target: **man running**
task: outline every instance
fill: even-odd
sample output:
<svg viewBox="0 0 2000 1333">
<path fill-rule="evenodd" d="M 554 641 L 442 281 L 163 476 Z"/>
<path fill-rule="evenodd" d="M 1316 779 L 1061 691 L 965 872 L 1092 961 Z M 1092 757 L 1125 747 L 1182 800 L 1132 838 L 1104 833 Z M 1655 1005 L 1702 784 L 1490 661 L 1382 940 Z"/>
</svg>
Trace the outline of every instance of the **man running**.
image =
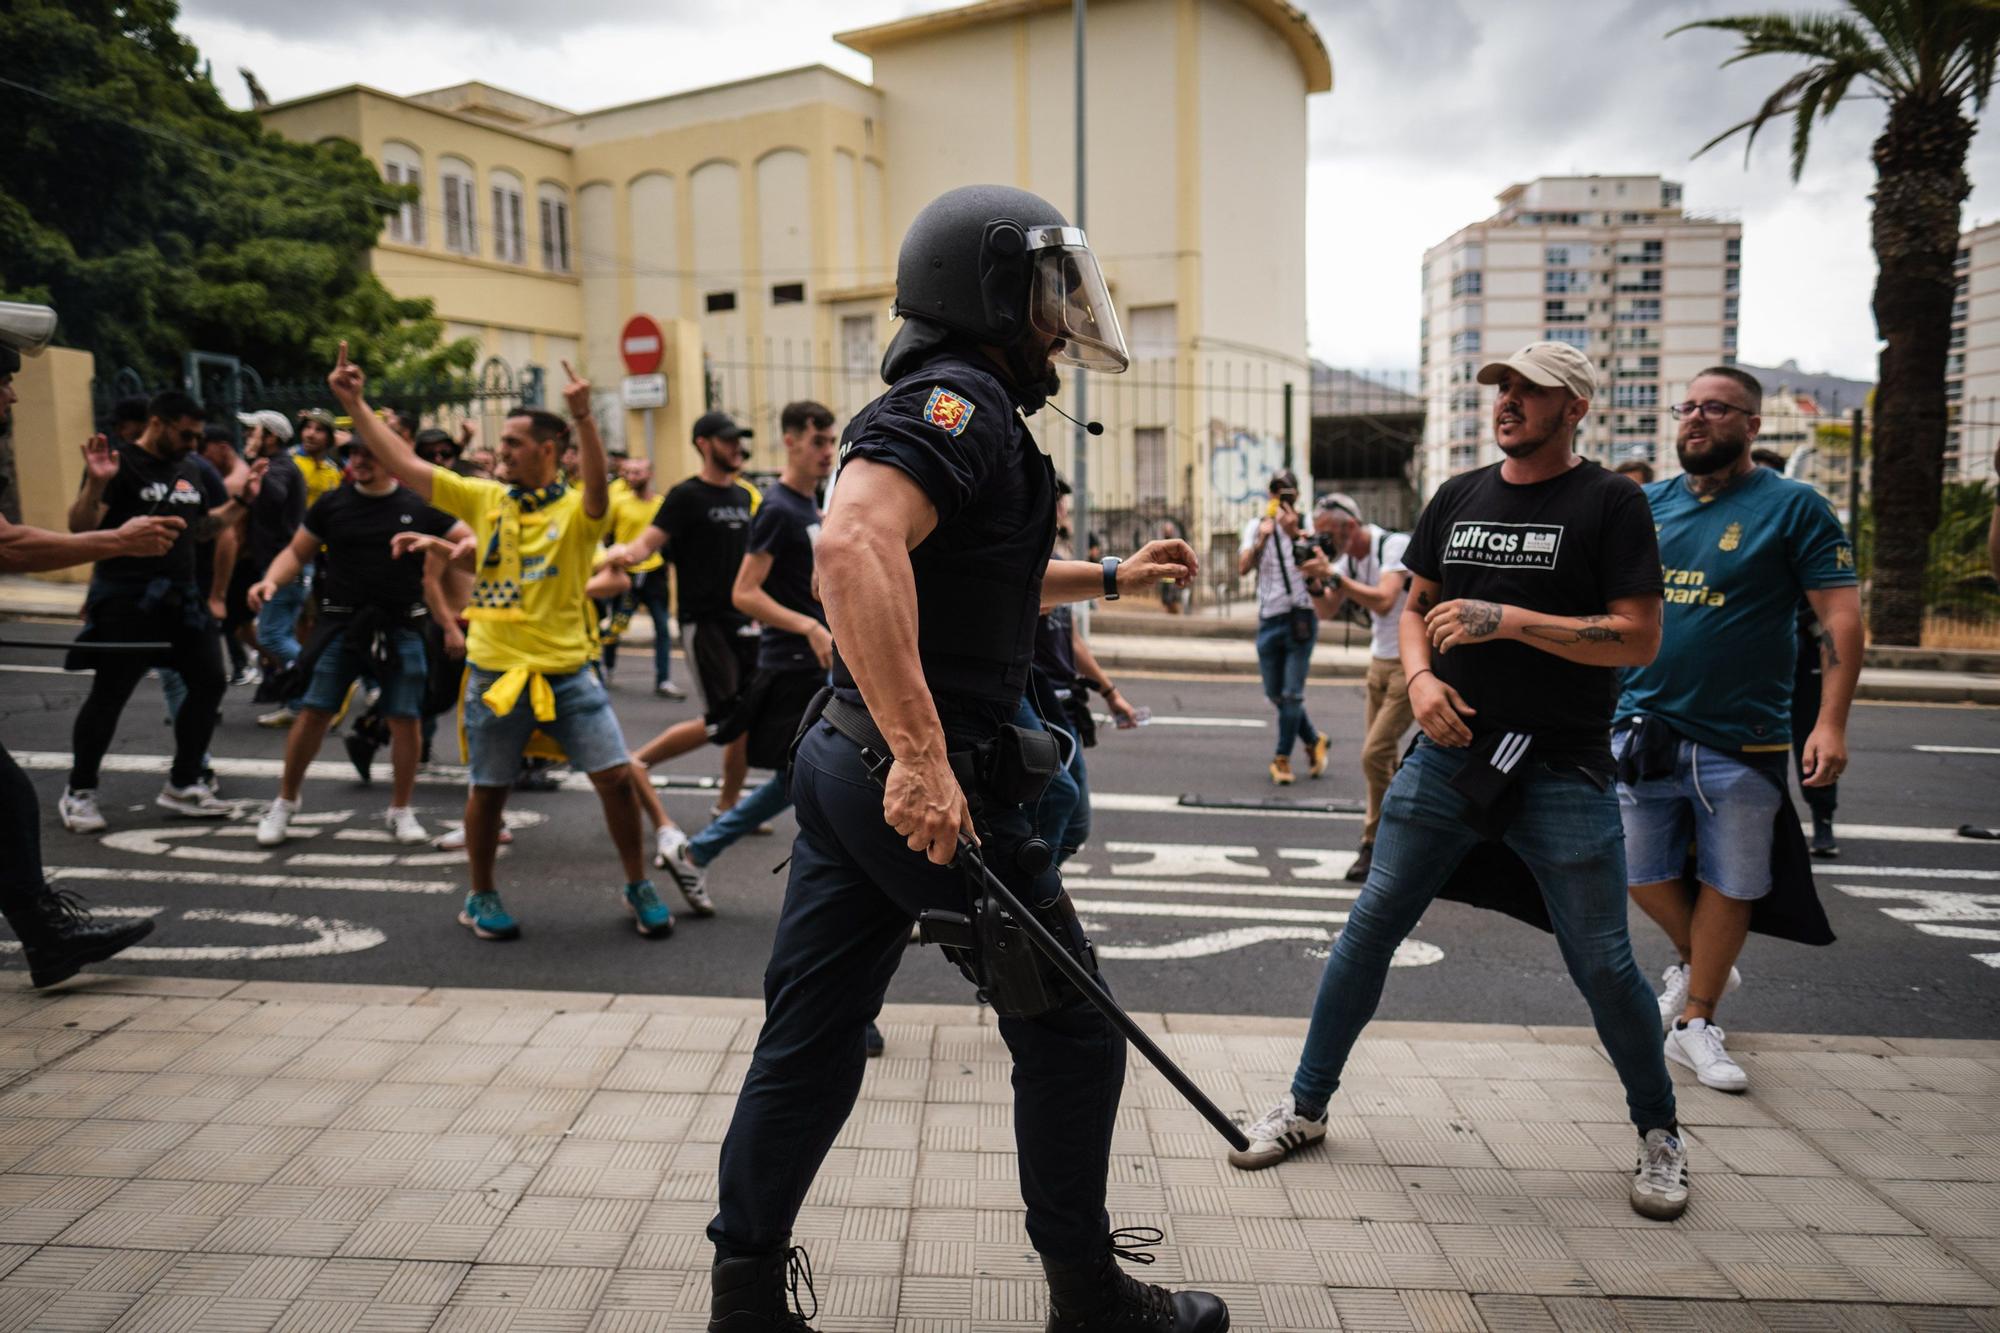
<svg viewBox="0 0 2000 1333">
<path fill-rule="evenodd" d="M 217 506 L 205 502 L 200 469 L 191 454 L 202 442 L 203 408 L 191 398 L 171 389 L 150 400 L 146 425 L 134 442 L 113 444 L 98 435 L 84 446 L 85 476 L 67 517 L 71 533 L 116 529 L 138 516 L 173 515 L 186 524 L 164 555 L 107 558 L 96 564 L 84 605 L 85 627 L 65 661 L 69 670 L 94 670 L 92 688 L 76 715 L 72 732 L 73 765 L 58 810 L 68 831 L 93 834 L 108 827 L 97 800 L 99 772 L 123 710 L 139 680 L 155 665 L 178 670 L 188 691 L 174 723 L 175 751 L 169 775 L 154 803 L 169 812 L 200 818 L 225 818 L 234 811 L 202 779 L 204 760 L 226 684 L 218 628 L 209 610 L 207 590 L 198 585 L 195 547 L 246 512 L 240 494 L 230 494 Z M 135 652 L 92 652 L 91 642 L 168 644 L 157 657 Z"/>
<path fill-rule="evenodd" d="M 465 815 L 466 847 L 471 886 L 458 920 L 482 940 L 511 940 L 521 932 L 495 887 L 494 867 L 504 807 L 529 737 L 538 727 L 553 736 L 596 789 L 625 874 L 624 901 L 641 936 L 661 939 L 672 933 L 673 917 L 646 876 L 635 774 L 607 693 L 588 665 L 592 647 L 591 609 L 585 593 L 593 553 L 611 523 L 603 446 L 591 413 L 590 385 L 570 372 L 564 393 L 583 451 L 582 481 L 573 488 L 558 474 L 557 453 L 569 431 L 560 417 L 539 409 L 521 407 L 506 418 L 500 446 L 512 484 L 462 477 L 426 462 L 369 411 L 362 369 L 347 360 L 345 341 L 328 383 L 378 464 L 421 499 L 467 524 L 475 534 L 479 565 L 471 602 L 464 707 L 471 780 Z"/>
<path fill-rule="evenodd" d="M 293 538 L 247 594 L 253 609 L 266 603 L 305 569 L 324 544 L 326 570 L 315 631 L 300 660 L 307 684 L 299 715 L 289 731 L 279 791 L 257 827 L 257 842 L 264 847 L 282 844 L 300 804 L 303 778 L 352 685 L 365 676 L 381 688 L 376 706 L 391 736 L 392 796 L 384 818 L 395 841 L 412 845 L 428 838 L 411 807 L 421 746 L 419 720 L 428 671 L 422 627 L 439 595 L 425 586 L 425 561 L 397 558 L 390 547 L 397 533 L 418 532 L 458 542 L 471 531 L 425 503 L 380 467 L 364 439 L 348 449 L 348 482 L 315 503 Z"/>
</svg>

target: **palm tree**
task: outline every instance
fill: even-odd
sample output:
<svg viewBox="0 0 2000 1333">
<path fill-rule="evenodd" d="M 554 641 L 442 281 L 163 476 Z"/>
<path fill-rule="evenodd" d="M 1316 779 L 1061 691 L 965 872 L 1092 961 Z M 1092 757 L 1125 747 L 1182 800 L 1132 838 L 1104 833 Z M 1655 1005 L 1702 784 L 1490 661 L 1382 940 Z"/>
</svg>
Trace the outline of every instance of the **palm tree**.
<svg viewBox="0 0 2000 1333">
<path fill-rule="evenodd" d="M 1967 115 L 1984 109 L 2000 54 L 2000 0 L 1847 0 L 1847 13 L 1712 18 L 1672 30 L 1713 29 L 1738 35 L 1742 45 L 1723 67 L 1757 56 L 1790 55 L 1811 62 L 1777 88 L 1754 115 L 1720 134 L 1700 151 L 1745 132 L 1746 154 L 1758 131 L 1775 118 L 1792 117 L 1791 169 L 1794 181 L 1802 175 L 1815 122 L 1830 118 L 1857 80 L 1887 105 L 1887 124 L 1871 149 L 1878 182 L 1873 196 L 1872 240 L 1879 267 L 1872 308 L 1884 347 L 1880 355 L 1871 477 L 1877 541 L 1868 628 L 1876 643 L 1917 645 L 1921 637 L 1928 539 L 1939 520 L 1941 469 L 1947 426 L 1945 382 L 1962 203 L 1971 188 L 1964 166 L 1976 123 Z"/>
</svg>

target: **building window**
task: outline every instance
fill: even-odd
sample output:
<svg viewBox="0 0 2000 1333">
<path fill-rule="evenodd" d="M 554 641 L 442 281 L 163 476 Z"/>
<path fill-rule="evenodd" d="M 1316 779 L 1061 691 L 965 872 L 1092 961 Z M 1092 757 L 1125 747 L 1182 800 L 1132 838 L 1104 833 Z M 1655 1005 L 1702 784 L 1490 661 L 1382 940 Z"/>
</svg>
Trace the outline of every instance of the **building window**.
<svg viewBox="0 0 2000 1333">
<path fill-rule="evenodd" d="M 400 205 L 397 211 L 388 218 L 385 235 L 389 241 L 416 246 L 423 246 L 425 235 L 423 201 L 423 171 L 422 156 L 413 148 L 403 143 L 391 142 L 384 145 L 382 155 L 382 170 L 385 181 L 392 185 L 407 185 L 416 189 L 417 197 Z"/>
<path fill-rule="evenodd" d="M 1162 427 L 1139 427 L 1134 430 L 1135 462 L 1135 500 L 1140 505 L 1164 505 L 1168 502 L 1167 484 L 1166 429 Z"/>
<path fill-rule="evenodd" d="M 1616 262 L 1620 265 L 1635 265 L 1658 264 L 1663 263 L 1663 243 L 1660 239 L 1621 243 L 1616 250 Z"/>
<path fill-rule="evenodd" d="M 1172 359 L 1178 353 L 1177 307 L 1171 303 L 1129 307 L 1128 346 L 1132 360 Z M 1428 332 L 1428 321 L 1424 320 L 1424 332 Z"/>
<path fill-rule="evenodd" d="M 1959 300 L 1953 304 L 1950 317 L 1955 324 L 1966 320 L 1968 315 L 1968 303 L 1964 300 Z"/>
<path fill-rule="evenodd" d="M 1636 276 L 1629 274 L 1620 278 L 1615 287 L 1617 293 L 1633 293 L 1658 292 L 1662 290 L 1662 271 L 1658 269 L 1643 269 L 1637 271 Z"/>
<path fill-rule="evenodd" d="M 1730 293 L 1734 293 L 1740 291 L 1740 269 L 1731 267 L 1725 270 L 1724 279 L 1724 291 Z"/>
<path fill-rule="evenodd" d="M 1479 436 L 1481 423 L 1477 416 L 1465 416 L 1455 419 L 1453 427 L 1453 438 L 1459 440 L 1476 440 Z"/>
<path fill-rule="evenodd" d="M 1615 384 L 1613 391 L 1613 407 L 1618 408 L 1641 408 L 1658 406 L 1658 384 Z"/>
<path fill-rule="evenodd" d="M 524 188 L 519 178 L 508 172 L 495 171 L 489 174 L 489 191 L 494 234 L 494 257 L 502 263 L 521 264 L 525 262 L 524 207 Z"/>
<path fill-rule="evenodd" d="M 547 271 L 565 273 L 571 270 L 570 208 L 567 194 L 563 187 L 554 183 L 544 182 L 538 188 L 538 208 L 542 267 Z"/>
<path fill-rule="evenodd" d="M 1451 447 L 1448 454 L 1449 466 L 1454 472 L 1467 470 L 1477 465 L 1477 445 L 1459 445 Z"/>
<path fill-rule="evenodd" d="M 1452 255 L 1452 273 L 1457 274 L 1481 268 L 1483 264 L 1483 247 L 1479 245 L 1468 245 L 1462 247 Z"/>
<path fill-rule="evenodd" d="M 1450 409 L 1455 412 L 1477 411 L 1480 406 L 1480 391 L 1476 388 L 1454 390 L 1450 397 Z"/>
<path fill-rule="evenodd" d="M 1550 324 L 1573 323 L 1584 323 L 1587 318 L 1587 310 L 1581 306 L 1573 309 L 1564 301 L 1560 300 L 1545 301 L 1544 322 Z"/>
<path fill-rule="evenodd" d="M 1481 333 L 1477 330 L 1469 330 L 1456 333 L 1452 336 L 1451 348 L 1452 354 L 1479 354 L 1481 350 Z"/>
<path fill-rule="evenodd" d="M 798 304 L 805 301 L 805 287 L 802 282 L 774 284 L 771 288 L 771 303 L 775 305 Z"/>
<path fill-rule="evenodd" d="M 1964 374 L 1965 358 L 1961 351 L 1948 356 L 1947 363 L 1947 376 L 1957 376 Z"/>
<path fill-rule="evenodd" d="M 444 158 L 440 163 L 446 249 L 458 254 L 475 255 L 478 251 L 474 174 L 469 164 L 458 158 Z"/>
<path fill-rule="evenodd" d="M 1954 269 L 1964 270 L 1969 267 L 1971 255 L 1969 249 L 1961 248 L 1956 253 L 1954 263 Z"/>
<path fill-rule="evenodd" d="M 736 293 L 732 290 L 707 293 L 705 297 L 705 310 L 709 313 L 720 313 L 736 310 Z"/>
<path fill-rule="evenodd" d="M 1483 273 L 1477 270 L 1458 273 L 1452 280 L 1451 294 L 1454 298 L 1462 296 L 1478 295 L 1482 293 Z"/>
<path fill-rule="evenodd" d="M 1544 274 L 1544 291 L 1548 294 L 1563 294 L 1588 291 L 1589 276 L 1586 272 L 1570 270 L 1551 269 Z"/>
<path fill-rule="evenodd" d="M 1579 349 L 1587 348 L 1589 340 L 1589 331 L 1580 327 L 1545 328 L 1545 340 L 1564 343 Z"/>
<path fill-rule="evenodd" d="M 1573 264 L 1572 251 L 1585 248 L 1565 245 L 1550 245 L 1545 248 L 1545 265 L 1550 268 L 1560 269 L 1569 267 Z"/>
<path fill-rule="evenodd" d="M 1618 310 L 1615 315 L 1616 321 L 1621 323 L 1654 322 L 1660 320 L 1661 302 L 1656 299 L 1635 299 L 1626 306 Z"/>
<path fill-rule="evenodd" d="M 1952 330 L 1949 346 L 1954 349 L 1962 349 L 1966 343 L 1966 328 L 1962 324 Z"/>
<path fill-rule="evenodd" d="M 1625 379 L 1643 378 L 1650 379 L 1657 379 L 1659 372 L 1659 358 L 1655 356 L 1643 356 L 1636 359 L 1636 362 L 1621 360 L 1616 373 L 1616 378 Z"/>
</svg>

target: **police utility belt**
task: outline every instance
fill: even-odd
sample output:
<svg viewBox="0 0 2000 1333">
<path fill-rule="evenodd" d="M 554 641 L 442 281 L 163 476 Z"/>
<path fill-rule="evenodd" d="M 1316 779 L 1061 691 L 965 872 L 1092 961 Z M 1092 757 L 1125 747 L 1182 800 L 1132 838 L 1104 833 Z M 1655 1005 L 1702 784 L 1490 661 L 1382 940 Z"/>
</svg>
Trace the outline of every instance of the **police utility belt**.
<svg viewBox="0 0 2000 1333">
<path fill-rule="evenodd" d="M 961 843 L 956 863 L 966 876 L 968 895 L 965 912 L 926 908 L 918 917 L 920 943 L 938 945 L 978 990 L 980 998 L 1000 1017 L 1032 1017 L 1074 1002 L 1081 993 L 1033 944 L 1010 908 L 988 884 L 993 875 L 978 852 Z M 992 741 L 947 756 L 975 814 L 1037 801 L 1061 765 L 1055 740 L 1049 733 L 1006 724 Z M 884 783 L 894 756 L 866 709 L 826 691 L 807 713 L 801 733 L 821 718 L 858 747 L 870 775 L 878 784 Z M 1039 885 L 1018 899 L 1092 975 L 1098 970 L 1094 950 L 1083 938 L 1073 908 L 1057 881 L 1047 901 L 1038 900 Z M 1052 865 L 1052 851 L 1045 840 L 1032 836 L 1013 849 L 1014 868 L 1029 879 L 1041 877 Z"/>
</svg>

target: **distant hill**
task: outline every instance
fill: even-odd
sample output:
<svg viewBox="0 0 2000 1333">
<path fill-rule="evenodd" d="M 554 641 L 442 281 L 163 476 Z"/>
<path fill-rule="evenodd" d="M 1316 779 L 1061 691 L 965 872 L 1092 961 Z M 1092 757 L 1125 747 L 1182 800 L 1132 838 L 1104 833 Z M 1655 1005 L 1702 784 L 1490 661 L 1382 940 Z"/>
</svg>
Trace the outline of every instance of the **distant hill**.
<svg viewBox="0 0 2000 1333">
<path fill-rule="evenodd" d="M 1824 413 L 1845 415 L 1866 406 L 1867 396 L 1875 386 L 1870 382 L 1849 379 L 1829 374 L 1802 371 L 1795 360 L 1787 360 L 1778 367 L 1770 368 L 1741 364 L 1739 368 L 1757 377 L 1768 395 L 1784 388 L 1811 395 Z"/>
</svg>

